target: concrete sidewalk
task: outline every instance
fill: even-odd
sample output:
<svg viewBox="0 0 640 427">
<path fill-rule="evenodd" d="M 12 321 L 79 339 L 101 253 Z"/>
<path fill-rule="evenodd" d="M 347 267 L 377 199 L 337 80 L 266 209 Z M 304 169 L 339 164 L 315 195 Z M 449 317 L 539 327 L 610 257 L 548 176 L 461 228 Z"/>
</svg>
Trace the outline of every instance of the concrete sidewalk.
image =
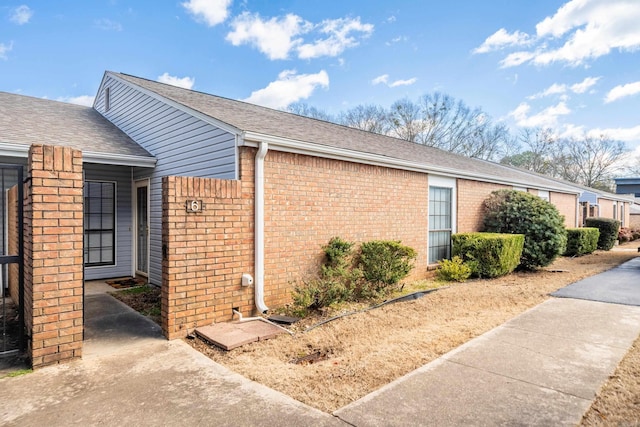
<svg viewBox="0 0 640 427">
<path fill-rule="evenodd" d="M 21 377 L 0 379 L 0 424 L 12 426 L 123 425 L 284 426 L 503 425 L 576 425 L 589 407 L 595 395 L 640 333 L 640 307 L 566 298 L 549 300 L 436 360 L 330 415 L 317 410 L 232 372 L 178 340 L 169 342 L 162 338 L 158 327 L 126 306 L 99 292 L 87 294 L 87 337 L 84 359 L 70 364 L 49 367 Z M 635 269 L 637 276 L 633 280 L 640 281 L 640 269 Z M 623 267 L 626 280 L 629 268 Z"/>
<path fill-rule="evenodd" d="M 305 405 L 287 396 L 233 373 L 192 348 L 181 340 L 167 341 L 163 338 L 159 327 L 149 320 L 113 298 L 99 291 L 86 293 L 87 323 L 85 353 L 82 360 L 68 364 L 48 367 L 20 377 L 0 379 L 0 426 L 45 426 L 49 427 L 74 425 L 169 426 L 245 426 L 306 425 L 329 426 L 345 424 L 332 416 Z"/>
<path fill-rule="evenodd" d="M 640 333 L 640 307 L 628 306 L 572 299 L 551 299 L 434 361 L 334 413 L 339 418 L 357 426 L 407 426 L 428 425 L 441 426 L 478 425 L 530 425 L 543 426 L 576 425 L 590 405 L 600 387 L 608 378 Z"/>
</svg>

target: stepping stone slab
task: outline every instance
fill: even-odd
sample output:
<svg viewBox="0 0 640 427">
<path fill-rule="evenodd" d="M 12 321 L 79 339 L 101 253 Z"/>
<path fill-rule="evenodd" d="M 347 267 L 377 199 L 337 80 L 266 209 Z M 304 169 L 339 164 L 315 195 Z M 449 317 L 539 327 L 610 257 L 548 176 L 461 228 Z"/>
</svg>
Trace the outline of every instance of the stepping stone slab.
<svg viewBox="0 0 640 427">
<path fill-rule="evenodd" d="M 226 350 L 231 350 L 240 346 L 256 341 L 269 339 L 285 332 L 276 326 L 257 320 L 252 321 L 229 323 L 219 323 L 198 328 L 195 331 L 198 336 L 211 343 Z"/>
</svg>

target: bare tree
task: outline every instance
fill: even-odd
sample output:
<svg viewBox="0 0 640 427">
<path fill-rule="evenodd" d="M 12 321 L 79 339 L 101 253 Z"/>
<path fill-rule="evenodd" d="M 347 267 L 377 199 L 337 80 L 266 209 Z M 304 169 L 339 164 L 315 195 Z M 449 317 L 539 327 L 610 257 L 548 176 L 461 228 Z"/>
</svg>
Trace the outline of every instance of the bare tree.
<svg viewBox="0 0 640 427">
<path fill-rule="evenodd" d="M 367 105 L 359 105 L 340 114 L 338 121 L 342 124 L 351 127 L 363 130 L 380 134 L 387 134 L 390 129 L 390 124 L 388 114 L 386 110 L 380 106 L 371 104 Z"/>
<path fill-rule="evenodd" d="M 628 151 L 623 142 L 610 139 L 604 135 L 596 137 L 586 135 L 581 138 L 566 139 L 562 141 L 563 151 L 568 162 L 562 165 L 563 178 L 594 188 L 611 188 L 610 183 L 614 174 L 620 170 L 620 160 Z"/>
<path fill-rule="evenodd" d="M 557 173 L 556 162 L 562 155 L 557 138 L 551 129 L 533 128 L 525 128 L 521 132 L 518 138 L 520 143 L 521 151 L 516 154 L 502 158 L 501 163 L 507 164 L 550 176 L 557 177 Z"/>
<path fill-rule="evenodd" d="M 419 138 L 424 130 L 424 123 L 422 119 L 422 113 L 420 105 L 413 102 L 406 97 L 393 103 L 389 112 L 389 122 L 391 127 L 388 133 L 401 139 L 413 142 L 420 142 Z"/>
<path fill-rule="evenodd" d="M 332 122 L 336 122 L 335 118 L 328 113 L 315 107 L 309 105 L 305 103 L 294 103 L 289 105 L 286 109 L 286 111 L 295 114 L 303 116 L 317 119 Z"/>
</svg>

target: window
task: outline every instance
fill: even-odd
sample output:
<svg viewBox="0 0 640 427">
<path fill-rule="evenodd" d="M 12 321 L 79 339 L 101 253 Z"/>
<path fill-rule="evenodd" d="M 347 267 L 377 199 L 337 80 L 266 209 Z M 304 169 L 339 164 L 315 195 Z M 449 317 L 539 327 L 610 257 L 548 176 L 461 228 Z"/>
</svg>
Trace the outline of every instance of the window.
<svg viewBox="0 0 640 427">
<path fill-rule="evenodd" d="M 451 252 L 452 216 L 452 189 L 440 187 L 429 187 L 429 264 L 433 264 L 440 260 L 450 258 Z"/>
<path fill-rule="evenodd" d="M 617 219 L 617 211 L 618 211 L 616 202 L 614 202 L 613 205 L 613 219 Z"/>
<path fill-rule="evenodd" d="M 96 266 L 115 265 L 115 193 L 116 188 L 114 182 L 106 182 L 86 181 L 84 187 L 84 262 L 86 267 Z"/>
<path fill-rule="evenodd" d="M 550 192 L 548 191 L 542 190 L 538 190 L 538 196 L 542 199 L 549 202 L 550 200 Z"/>
</svg>

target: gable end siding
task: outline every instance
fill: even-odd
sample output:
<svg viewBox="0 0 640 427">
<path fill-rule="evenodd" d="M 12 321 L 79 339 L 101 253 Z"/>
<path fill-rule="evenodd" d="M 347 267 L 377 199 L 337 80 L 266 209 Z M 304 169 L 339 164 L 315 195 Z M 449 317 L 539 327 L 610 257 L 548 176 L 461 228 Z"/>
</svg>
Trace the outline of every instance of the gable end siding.
<svg viewBox="0 0 640 427">
<path fill-rule="evenodd" d="M 148 95 L 122 82 L 107 76 L 97 97 L 94 108 L 98 111 L 135 141 L 156 157 L 157 161 L 155 169 L 134 168 L 133 180 L 150 178 L 150 254 L 149 277 L 152 284 L 160 285 L 162 281 L 161 269 L 162 255 L 161 180 L 163 176 L 187 176 L 224 179 L 237 179 L 237 152 L 235 135 L 210 124 Z M 109 110 L 105 111 L 104 93 L 107 86 L 110 90 L 110 103 Z"/>
</svg>

